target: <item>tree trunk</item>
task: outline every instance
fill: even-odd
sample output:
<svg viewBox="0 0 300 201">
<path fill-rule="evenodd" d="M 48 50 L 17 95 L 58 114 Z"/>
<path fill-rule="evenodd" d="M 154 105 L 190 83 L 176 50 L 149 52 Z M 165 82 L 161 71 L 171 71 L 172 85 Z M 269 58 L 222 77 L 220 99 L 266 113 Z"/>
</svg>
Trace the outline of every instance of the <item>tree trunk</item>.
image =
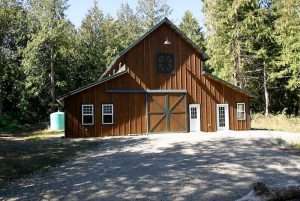
<svg viewBox="0 0 300 201">
<path fill-rule="evenodd" d="M 237 41 L 237 86 L 242 88 L 244 87 L 242 83 L 241 68 L 241 48 L 240 43 L 241 42 Z"/>
<path fill-rule="evenodd" d="M 3 114 L 3 101 L 1 96 L 0 98 L 0 116 L 4 115 Z"/>
<path fill-rule="evenodd" d="M 241 77 L 241 52 L 240 41 L 239 43 L 238 38 L 236 38 L 234 42 L 233 48 L 234 64 L 234 71 L 233 75 L 234 79 L 234 85 L 240 87 L 244 87 L 242 86 Z"/>
<path fill-rule="evenodd" d="M 50 58 L 50 87 L 51 103 L 51 112 L 54 112 L 55 110 L 56 101 L 55 90 L 55 77 L 54 64 L 54 60 L 53 49 L 51 46 L 50 55 L 51 53 Z"/>
<path fill-rule="evenodd" d="M 298 98 L 299 101 L 297 102 L 296 103 L 294 114 L 296 116 L 300 115 L 299 114 L 300 104 L 300 95 Z"/>
<path fill-rule="evenodd" d="M 269 114 L 269 104 L 270 106 L 269 99 L 269 94 L 267 86 L 267 79 L 266 66 L 264 62 L 263 71 L 263 86 L 264 90 L 265 104 L 265 116 L 268 116 Z"/>
</svg>

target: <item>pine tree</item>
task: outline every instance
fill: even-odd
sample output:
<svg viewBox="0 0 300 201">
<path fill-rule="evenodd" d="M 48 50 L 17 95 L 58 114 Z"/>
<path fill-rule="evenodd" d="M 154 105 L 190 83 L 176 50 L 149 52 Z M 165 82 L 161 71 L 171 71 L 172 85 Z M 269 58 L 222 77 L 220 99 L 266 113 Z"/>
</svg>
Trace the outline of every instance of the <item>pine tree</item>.
<svg viewBox="0 0 300 201">
<path fill-rule="evenodd" d="M 23 90 L 23 81 L 24 77 L 22 69 L 20 68 L 21 58 L 22 60 L 21 53 L 22 49 L 26 46 L 28 38 L 28 26 L 27 15 L 26 11 L 22 6 L 23 2 L 15 0 L 0 0 L 0 117 L 4 112 L 10 115 L 18 115 L 17 111 L 20 103 L 19 95 Z"/>
<path fill-rule="evenodd" d="M 120 51 L 124 49 L 123 40 L 122 42 L 122 37 L 120 37 L 120 32 L 121 28 L 119 24 L 114 18 L 110 16 L 106 16 L 106 19 L 104 20 L 103 27 L 104 36 L 105 46 L 104 56 L 106 65 L 106 67 L 108 67 L 116 56 L 120 53 Z"/>
<path fill-rule="evenodd" d="M 200 26 L 197 20 L 190 11 L 186 11 L 179 26 L 181 30 L 185 33 L 187 37 L 191 39 L 198 47 L 204 50 L 205 50 L 205 42 L 204 35 Z"/>
<path fill-rule="evenodd" d="M 126 48 L 126 47 L 138 38 L 143 32 L 142 25 L 141 27 L 141 22 L 138 17 L 134 10 L 130 7 L 128 3 L 123 3 L 117 13 L 117 20 L 116 22 L 120 29 L 118 33 L 121 40 L 120 39 L 122 49 Z"/>
<path fill-rule="evenodd" d="M 250 41 L 248 42 L 246 47 L 248 51 L 248 62 L 246 70 L 248 73 L 244 76 L 248 81 L 248 86 L 251 82 L 258 81 L 257 85 L 254 89 L 262 88 L 265 105 L 264 109 L 266 117 L 269 113 L 269 109 L 271 106 L 270 96 L 271 90 L 273 83 L 271 78 L 275 67 L 274 62 L 278 49 L 274 36 L 274 20 L 276 19 L 272 10 L 272 3 L 268 0 L 263 1 L 257 1 L 257 8 L 253 11 L 252 16 L 248 18 L 245 22 L 246 26 L 248 29 L 248 37 Z"/>
<path fill-rule="evenodd" d="M 77 71 L 76 86 L 78 87 L 86 84 L 96 80 L 102 74 L 105 69 L 106 64 L 104 56 L 104 52 L 106 48 L 105 46 L 105 42 L 103 26 L 105 19 L 103 12 L 100 9 L 96 1 L 94 1 L 94 5 L 88 12 L 88 13 L 82 22 L 81 26 L 78 32 L 78 63 L 76 73 Z"/>
<path fill-rule="evenodd" d="M 151 28 L 161 20 L 165 17 L 171 16 L 172 10 L 169 5 L 168 6 L 164 0 L 139 0 L 138 3 L 137 10 L 138 16 L 142 23 L 144 30 L 147 30 Z"/>
<path fill-rule="evenodd" d="M 204 1 L 204 11 L 207 17 L 208 37 L 208 51 L 211 57 L 209 64 L 214 67 L 217 73 L 223 78 L 232 82 L 236 85 L 244 88 L 246 83 L 245 78 L 244 71 L 248 56 L 246 49 L 247 44 L 252 41 L 248 40 L 249 31 L 246 23 L 248 19 L 252 17 L 251 13 L 259 8 L 256 0 L 249 0 L 245 1 L 239 0 L 227 0 L 223 1 L 219 0 L 214 0 L 212 1 Z"/>
<path fill-rule="evenodd" d="M 36 102 L 42 111 L 50 106 L 52 112 L 54 111 L 57 105 L 56 100 L 56 90 L 65 87 L 68 81 L 64 79 L 68 70 L 69 54 L 72 49 L 70 44 L 73 40 L 74 31 L 73 27 L 65 18 L 64 12 L 67 7 L 67 0 L 32 0 L 30 3 L 29 13 L 30 11 L 32 25 L 31 26 L 32 30 L 31 39 L 23 53 L 24 58 L 22 62 L 26 76 L 26 93 L 23 97 L 30 97 L 31 100 L 24 100 L 24 105 L 30 105 L 29 101 Z M 34 112 L 32 115 L 36 115 Z"/>
<path fill-rule="evenodd" d="M 216 0 L 212 1 L 204 1 L 205 5 L 204 10 L 206 14 L 209 33 L 208 34 L 208 50 L 210 57 L 209 63 L 215 70 L 218 75 L 228 80 L 241 87 L 250 89 L 255 94 L 259 94 L 264 97 L 265 105 L 265 114 L 269 113 L 268 107 L 270 106 L 269 95 L 270 76 L 274 69 L 273 61 L 276 48 L 273 35 L 274 29 L 272 25 L 275 19 L 272 13 L 271 5 L 271 1 L 249 0 Z"/>
<path fill-rule="evenodd" d="M 286 83 L 286 90 L 290 91 L 291 94 L 297 94 L 297 98 L 295 98 L 298 103 L 294 104 L 291 102 L 287 103 L 290 105 L 295 105 L 294 112 L 297 115 L 300 109 L 300 45 L 300 2 L 297 0 L 279 0 L 275 2 L 274 9 L 278 17 L 275 24 L 276 34 L 276 40 L 281 49 L 279 57 L 278 55 L 277 70 L 274 74 L 274 78 L 279 79 L 281 82 Z"/>
</svg>

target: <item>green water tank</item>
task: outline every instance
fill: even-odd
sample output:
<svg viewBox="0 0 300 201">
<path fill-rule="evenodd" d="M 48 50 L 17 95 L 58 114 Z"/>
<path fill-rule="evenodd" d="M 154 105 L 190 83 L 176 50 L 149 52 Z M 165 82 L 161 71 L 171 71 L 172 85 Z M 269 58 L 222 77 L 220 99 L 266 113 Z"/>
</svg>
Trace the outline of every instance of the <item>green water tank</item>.
<svg viewBox="0 0 300 201">
<path fill-rule="evenodd" d="M 64 112 L 57 112 L 50 114 L 50 129 L 56 131 L 61 131 L 65 129 L 64 126 Z"/>
</svg>

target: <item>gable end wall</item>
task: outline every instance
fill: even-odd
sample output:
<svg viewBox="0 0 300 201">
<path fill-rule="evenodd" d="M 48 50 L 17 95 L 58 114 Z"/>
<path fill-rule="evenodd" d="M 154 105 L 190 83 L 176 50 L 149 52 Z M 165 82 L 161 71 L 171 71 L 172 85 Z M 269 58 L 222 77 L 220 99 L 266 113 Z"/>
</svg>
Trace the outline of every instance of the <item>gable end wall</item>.
<svg viewBox="0 0 300 201">
<path fill-rule="evenodd" d="M 174 89 L 187 90 L 187 104 L 201 104 L 201 130 L 207 132 L 216 131 L 216 108 L 217 104 L 225 103 L 229 104 L 229 126 L 231 130 L 243 130 L 250 129 L 250 122 L 249 97 L 207 77 L 202 74 L 203 62 L 199 53 L 177 34 L 165 24 L 161 26 L 137 45 L 119 59 L 108 74 L 112 74 L 118 70 L 120 63 L 129 69 L 129 74 L 91 88 L 73 96 L 69 97 L 65 100 L 66 122 L 66 135 L 70 137 L 114 136 L 122 135 L 147 133 L 146 97 L 145 94 L 119 94 L 107 93 L 106 91 L 112 89 Z M 169 74 L 159 74 L 156 70 L 156 55 L 160 52 L 171 53 L 175 55 L 175 69 L 173 73 Z M 80 108 L 83 103 L 94 104 L 96 108 L 95 113 L 95 126 L 85 127 L 81 126 L 81 119 Z M 116 112 L 115 119 L 115 125 L 101 125 L 101 103 L 113 103 Z M 241 102 L 246 103 L 246 121 L 238 121 L 236 118 L 236 103 Z M 172 44 L 170 45 L 162 45 L 166 37 Z"/>
</svg>

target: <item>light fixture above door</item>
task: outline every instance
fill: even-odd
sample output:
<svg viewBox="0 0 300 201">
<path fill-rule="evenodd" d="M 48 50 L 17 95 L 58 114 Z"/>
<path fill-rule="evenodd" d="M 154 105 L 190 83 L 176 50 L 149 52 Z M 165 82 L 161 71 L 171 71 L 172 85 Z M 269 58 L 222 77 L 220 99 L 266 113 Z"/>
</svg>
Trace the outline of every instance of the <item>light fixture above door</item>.
<svg viewBox="0 0 300 201">
<path fill-rule="evenodd" d="M 171 45 L 172 44 L 170 40 L 168 38 L 167 36 L 163 44 L 166 45 Z"/>
</svg>

